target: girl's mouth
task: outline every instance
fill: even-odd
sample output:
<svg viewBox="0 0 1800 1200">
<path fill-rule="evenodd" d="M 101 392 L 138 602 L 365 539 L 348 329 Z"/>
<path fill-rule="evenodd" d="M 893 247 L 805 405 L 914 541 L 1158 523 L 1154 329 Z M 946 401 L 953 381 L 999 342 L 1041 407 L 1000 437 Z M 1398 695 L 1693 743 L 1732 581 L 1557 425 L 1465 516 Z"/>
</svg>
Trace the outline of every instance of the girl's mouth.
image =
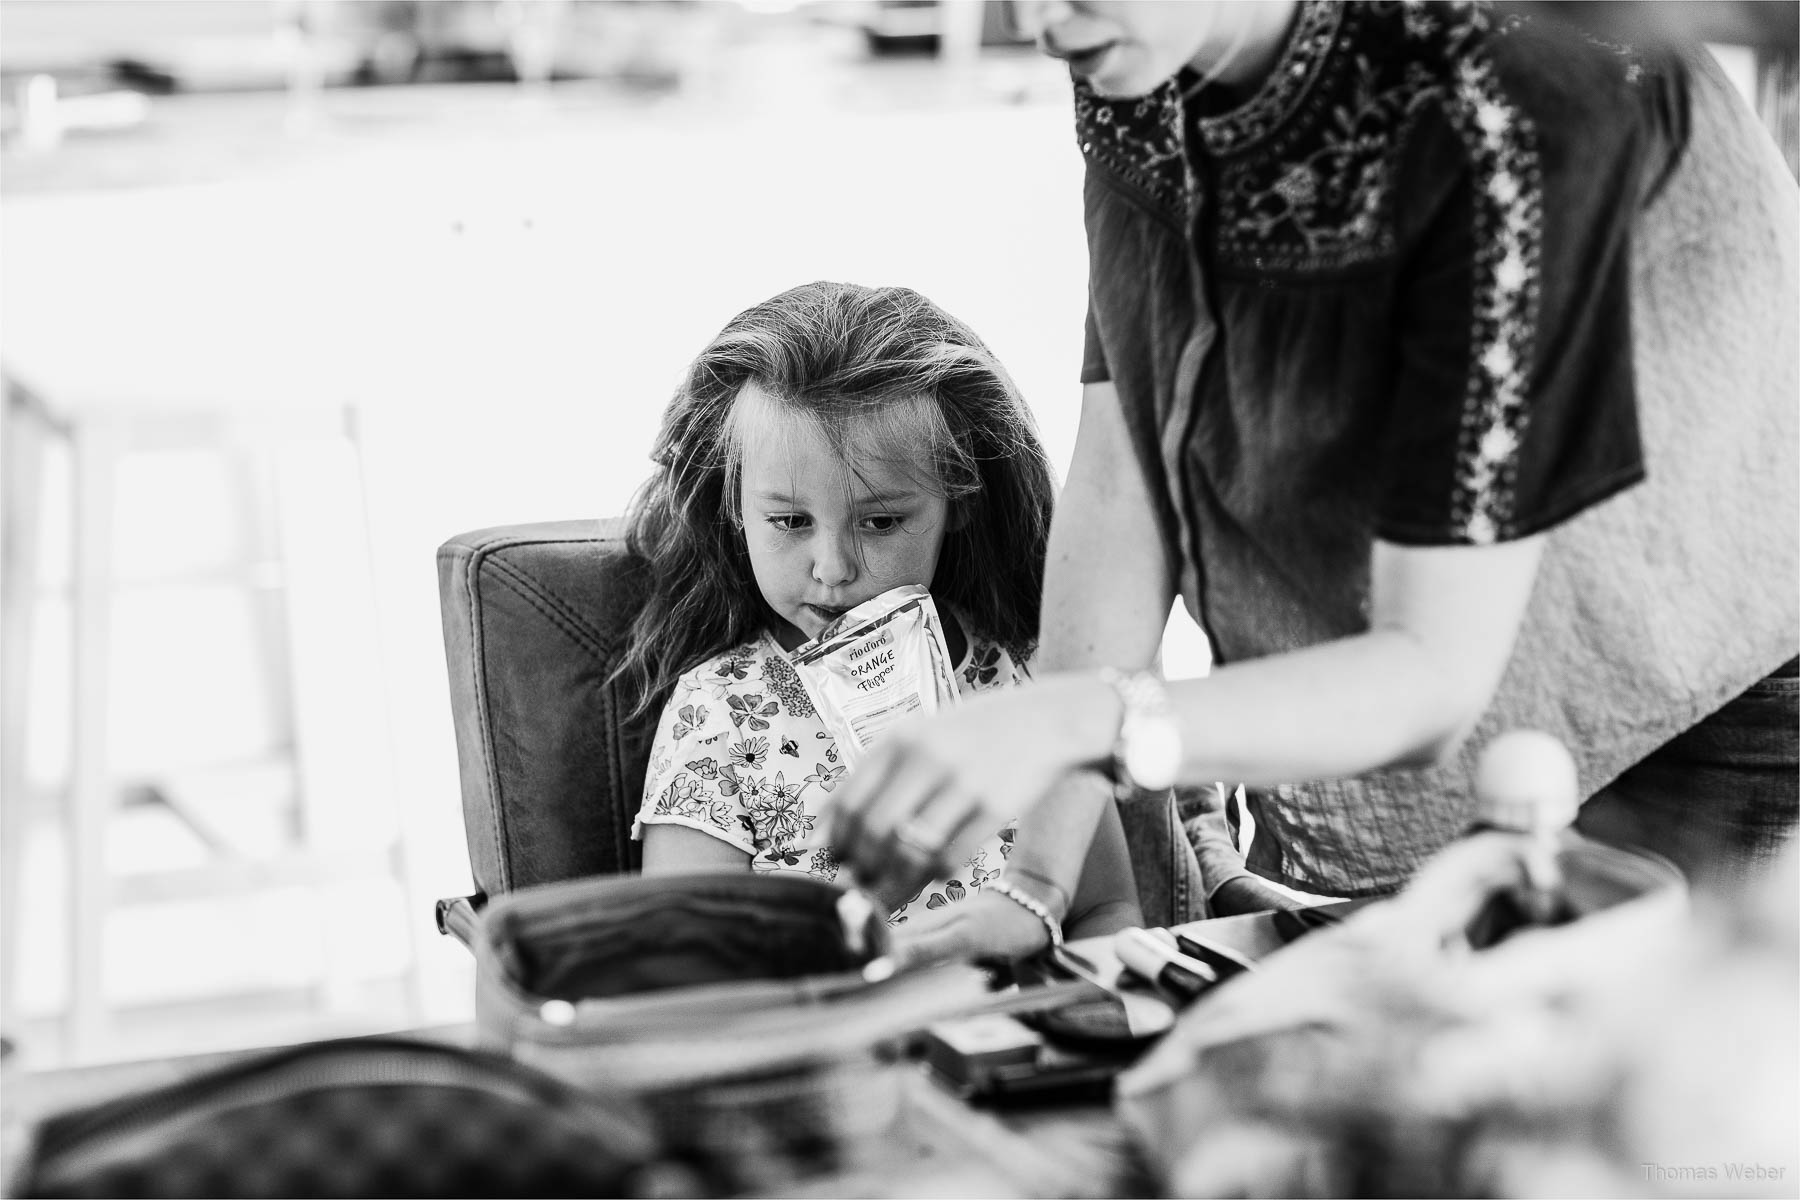
<svg viewBox="0 0 1800 1200">
<path fill-rule="evenodd" d="M 808 603 L 803 606 L 816 616 L 824 623 L 828 625 L 848 610 L 844 608 L 832 608 Z"/>
</svg>

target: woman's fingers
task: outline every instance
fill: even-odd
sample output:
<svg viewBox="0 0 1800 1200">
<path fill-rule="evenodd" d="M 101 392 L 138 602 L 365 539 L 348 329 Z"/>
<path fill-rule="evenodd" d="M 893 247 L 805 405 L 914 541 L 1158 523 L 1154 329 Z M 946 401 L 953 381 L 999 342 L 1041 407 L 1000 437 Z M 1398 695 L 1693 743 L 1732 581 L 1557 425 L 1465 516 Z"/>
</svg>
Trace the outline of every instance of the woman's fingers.
<svg viewBox="0 0 1800 1200">
<path fill-rule="evenodd" d="M 879 871 L 889 882 L 882 886 L 901 896 L 910 896 L 934 878 L 951 876 L 969 857 L 968 841 L 977 840 L 986 831 L 982 826 L 983 811 L 972 795 L 948 782 L 917 813 L 901 819 L 893 834 L 893 851 L 882 858 Z"/>
<path fill-rule="evenodd" d="M 1418 944 L 1429 945 L 1462 935 L 1495 894 L 1518 886 L 1527 880 L 1525 856 L 1531 849 L 1528 839 L 1506 832 L 1490 831 L 1455 841 L 1422 867 L 1409 882 L 1402 902 L 1388 906 L 1395 917 L 1414 921 Z"/>
<path fill-rule="evenodd" d="M 870 889 L 880 880 L 883 895 L 909 896 L 925 883 L 964 863 L 973 843 L 1029 809 L 1071 763 L 1064 760 L 1069 749 L 1057 741 L 1050 711 L 1056 698 L 1042 684 L 1001 696 L 991 694 L 969 699 L 957 712 L 914 718 L 889 731 L 834 792 L 826 837 L 839 861 Z"/>
<path fill-rule="evenodd" d="M 906 895 L 933 877 L 947 863 L 952 843 L 972 819 L 967 802 L 958 798 L 961 788 L 954 770 L 913 745 L 904 736 L 894 735 L 881 744 L 851 774 L 834 799 L 827 837 L 840 862 L 850 867 L 866 885 L 880 880 L 897 888 L 911 883 Z"/>
<path fill-rule="evenodd" d="M 878 772 L 872 772 L 874 789 L 865 800 L 850 836 L 859 866 L 873 866 L 897 852 L 918 854 L 920 837 L 930 832 L 920 825 L 901 830 L 904 823 L 927 808 L 946 785 L 950 774 L 917 753 L 910 752 L 899 742 L 890 742 L 879 749 L 880 758 L 865 765 L 878 767 Z M 861 766 L 852 778 L 860 782 L 864 779 Z M 922 848 L 927 851 L 937 848 L 928 844 Z"/>
<path fill-rule="evenodd" d="M 835 796 L 826 837 L 839 863 L 854 875 L 859 885 L 878 895 L 891 910 L 930 879 L 935 849 L 922 828 L 914 827 L 897 834 L 899 821 L 928 802 L 938 789 L 938 781 L 911 763 L 890 743 L 879 747 L 854 770 Z"/>
<path fill-rule="evenodd" d="M 907 897 L 942 872 L 952 859 L 952 842 L 973 819 L 953 772 L 919 755 L 900 755 L 886 773 L 882 790 L 866 807 L 854 849 L 834 845 L 841 857 L 847 850 L 859 878 L 874 881 L 881 894 Z"/>
<path fill-rule="evenodd" d="M 841 862 L 854 868 L 867 840 L 866 815 L 872 804 L 880 797 L 897 764 L 898 748 L 891 742 L 876 747 L 849 773 L 834 795 L 827 827 L 827 840 Z"/>
</svg>

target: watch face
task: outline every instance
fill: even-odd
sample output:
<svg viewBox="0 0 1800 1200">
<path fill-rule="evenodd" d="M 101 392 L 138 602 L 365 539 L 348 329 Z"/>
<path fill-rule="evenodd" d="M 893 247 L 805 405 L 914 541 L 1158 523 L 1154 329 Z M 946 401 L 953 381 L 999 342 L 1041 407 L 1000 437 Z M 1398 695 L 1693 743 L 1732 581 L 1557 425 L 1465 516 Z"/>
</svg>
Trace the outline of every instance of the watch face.
<svg viewBox="0 0 1800 1200">
<path fill-rule="evenodd" d="M 1135 784 L 1146 790 L 1159 791 L 1173 786 L 1179 775 L 1181 752 L 1180 739 L 1172 719 L 1159 719 L 1137 723 L 1127 738 L 1123 756 L 1125 766 Z"/>
</svg>

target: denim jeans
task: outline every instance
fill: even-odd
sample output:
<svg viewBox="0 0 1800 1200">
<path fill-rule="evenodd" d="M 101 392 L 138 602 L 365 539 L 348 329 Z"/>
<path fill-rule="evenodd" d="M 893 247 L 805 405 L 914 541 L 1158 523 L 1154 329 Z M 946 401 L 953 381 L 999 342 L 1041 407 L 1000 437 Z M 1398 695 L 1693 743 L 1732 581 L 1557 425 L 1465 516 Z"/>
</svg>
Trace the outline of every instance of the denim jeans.
<svg viewBox="0 0 1800 1200">
<path fill-rule="evenodd" d="M 1197 857 L 1178 813 L 1174 792 L 1151 796 L 1140 796 L 1119 806 L 1121 819 L 1135 877 L 1143 916 L 1146 926 L 1163 926 L 1191 921 L 1210 915 L 1205 906 L 1206 889 Z"/>
<path fill-rule="evenodd" d="M 1699 890 L 1732 893 L 1752 881 L 1780 853 L 1800 818 L 1800 659 L 1792 660 L 1619 775 L 1583 805 L 1576 828 L 1599 841 L 1651 850 L 1674 862 Z"/>
</svg>

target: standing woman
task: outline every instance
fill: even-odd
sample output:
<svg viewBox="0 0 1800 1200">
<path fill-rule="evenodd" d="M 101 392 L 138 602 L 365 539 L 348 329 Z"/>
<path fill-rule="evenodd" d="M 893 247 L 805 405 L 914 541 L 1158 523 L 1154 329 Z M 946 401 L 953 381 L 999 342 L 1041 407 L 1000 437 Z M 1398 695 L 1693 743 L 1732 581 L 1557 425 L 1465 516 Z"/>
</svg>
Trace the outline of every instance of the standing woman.
<svg viewBox="0 0 1800 1200">
<path fill-rule="evenodd" d="M 1113 768 L 1126 787 L 1242 780 L 1256 828 L 1247 863 L 1254 875 L 1317 894 L 1388 892 L 1471 821 L 1470 756 L 1499 729 L 1538 727 L 1565 741 L 1577 759 L 1588 833 L 1665 853 L 1701 881 L 1730 885 L 1776 852 L 1797 820 L 1795 651 L 1800 647 L 1796 440 L 1800 197 L 1770 138 L 1704 50 L 1630 49 L 1477 5 L 1252 2 L 1208 4 L 1018 4 L 1046 51 L 1070 63 L 1091 266 L 1082 421 L 1052 533 L 1040 662 L 1059 673 L 893 734 L 842 791 L 834 841 L 863 874 L 899 892 L 933 865 L 906 847 L 959 845 L 964 831 L 1027 811 L 1071 772 Z M 1207 678 L 1163 684 L 1153 670 L 1165 614 L 1177 593 L 1211 640 L 1218 665 Z M 1075 852 L 1098 809 L 1055 819 Z"/>
</svg>

